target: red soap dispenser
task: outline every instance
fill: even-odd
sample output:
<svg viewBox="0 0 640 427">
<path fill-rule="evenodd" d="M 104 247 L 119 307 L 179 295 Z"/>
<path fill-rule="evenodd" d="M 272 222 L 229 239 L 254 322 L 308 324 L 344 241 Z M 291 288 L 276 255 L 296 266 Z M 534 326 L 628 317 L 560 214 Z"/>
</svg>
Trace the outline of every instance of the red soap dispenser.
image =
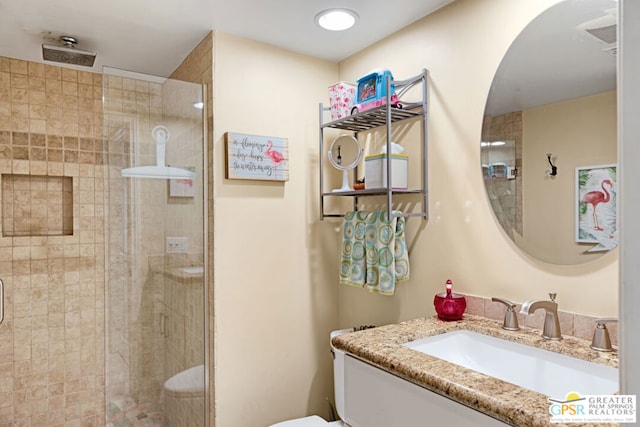
<svg viewBox="0 0 640 427">
<path fill-rule="evenodd" d="M 461 320 L 466 307 L 466 300 L 463 295 L 452 293 L 452 282 L 449 278 L 446 282 L 446 292 L 442 293 L 436 294 L 434 298 L 434 305 L 439 319 L 447 321 L 452 321 Z"/>
</svg>

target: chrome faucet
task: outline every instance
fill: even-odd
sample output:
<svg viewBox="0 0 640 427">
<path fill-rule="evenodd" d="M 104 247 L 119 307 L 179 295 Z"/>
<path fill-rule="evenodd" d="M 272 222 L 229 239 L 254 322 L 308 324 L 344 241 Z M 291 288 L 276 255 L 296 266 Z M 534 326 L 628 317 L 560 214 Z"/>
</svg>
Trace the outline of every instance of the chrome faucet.
<svg viewBox="0 0 640 427">
<path fill-rule="evenodd" d="M 618 321 L 614 318 L 604 318 L 596 320 L 596 326 L 593 337 L 592 341 L 591 348 L 598 351 L 609 352 L 613 350 L 611 343 L 610 336 L 605 324 Z"/>
<path fill-rule="evenodd" d="M 546 313 L 542 333 L 542 338 L 550 340 L 560 340 L 562 339 L 558 315 L 557 308 L 558 310 L 558 305 L 555 301 L 556 293 L 549 293 L 551 300 L 530 300 L 524 303 L 523 304 L 520 313 L 530 315 L 540 308 L 544 309 Z"/>
</svg>

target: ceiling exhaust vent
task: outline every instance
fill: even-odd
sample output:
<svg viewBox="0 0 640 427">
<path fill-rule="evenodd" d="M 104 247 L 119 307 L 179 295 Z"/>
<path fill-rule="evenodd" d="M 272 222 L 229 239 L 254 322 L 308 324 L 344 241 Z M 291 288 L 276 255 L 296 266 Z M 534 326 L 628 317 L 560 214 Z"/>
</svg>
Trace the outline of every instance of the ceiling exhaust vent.
<svg viewBox="0 0 640 427">
<path fill-rule="evenodd" d="M 601 49 L 605 52 L 613 55 L 617 55 L 617 20 L 616 16 L 617 12 L 617 8 L 612 8 L 610 9 L 604 10 L 605 15 L 583 23 L 577 26 L 578 31 L 586 33 L 589 39 L 596 41 L 601 44 L 606 45 Z"/>
<path fill-rule="evenodd" d="M 602 42 L 607 44 L 616 43 L 617 39 L 616 31 L 618 25 L 614 24 L 603 27 L 595 28 L 589 28 L 585 29 L 588 33 L 595 37 Z"/>
</svg>

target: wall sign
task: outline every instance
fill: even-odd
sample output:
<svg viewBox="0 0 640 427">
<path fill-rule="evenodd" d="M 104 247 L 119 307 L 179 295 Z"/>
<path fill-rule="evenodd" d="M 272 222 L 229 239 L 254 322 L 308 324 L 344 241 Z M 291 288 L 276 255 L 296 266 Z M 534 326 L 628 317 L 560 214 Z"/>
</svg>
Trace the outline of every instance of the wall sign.
<svg viewBox="0 0 640 427">
<path fill-rule="evenodd" d="M 226 132 L 225 137 L 226 167 L 226 178 L 231 179 L 269 180 L 274 181 L 288 181 L 289 170 L 288 155 L 288 142 L 286 138 L 282 138 Z"/>
</svg>

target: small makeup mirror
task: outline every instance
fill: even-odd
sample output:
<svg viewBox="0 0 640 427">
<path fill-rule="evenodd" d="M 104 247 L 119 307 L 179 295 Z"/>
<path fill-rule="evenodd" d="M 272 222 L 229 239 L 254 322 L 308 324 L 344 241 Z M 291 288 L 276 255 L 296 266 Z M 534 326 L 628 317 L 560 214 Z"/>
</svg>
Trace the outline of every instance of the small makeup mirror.
<svg viewBox="0 0 640 427">
<path fill-rule="evenodd" d="M 332 190 L 335 192 L 354 191 L 349 184 L 348 175 L 348 171 L 355 168 L 360 163 L 363 154 L 363 150 L 358 140 L 354 136 L 347 134 L 342 134 L 335 139 L 330 146 L 328 153 L 328 158 L 331 164 L 337 169 L 343 171 L 343 180 L 341 188 Z"/>
</svg>

